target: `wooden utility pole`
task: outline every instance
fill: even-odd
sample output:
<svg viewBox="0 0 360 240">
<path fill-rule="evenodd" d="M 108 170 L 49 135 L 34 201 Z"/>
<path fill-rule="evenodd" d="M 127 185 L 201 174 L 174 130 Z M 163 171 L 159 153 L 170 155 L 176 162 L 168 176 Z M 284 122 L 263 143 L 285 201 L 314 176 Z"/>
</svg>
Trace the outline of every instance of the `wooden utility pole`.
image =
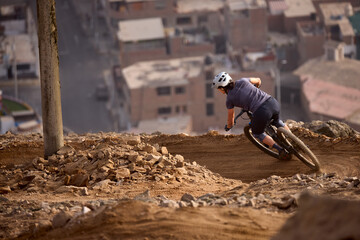
<svg viewBox="0 0 360 240">
<path fill-rule="evenodd" d="M 42 104 L 42 110 L 45 158 L 55 153 L 64 145 L 63 136 L 62 114 L 61 105 L 60 83 L 59 74 L 58 38 L 56 21 L 55 4 L 55 0 L 37 0 L 38 35 L 39 45 L 40 69 Z"/>
</svg>

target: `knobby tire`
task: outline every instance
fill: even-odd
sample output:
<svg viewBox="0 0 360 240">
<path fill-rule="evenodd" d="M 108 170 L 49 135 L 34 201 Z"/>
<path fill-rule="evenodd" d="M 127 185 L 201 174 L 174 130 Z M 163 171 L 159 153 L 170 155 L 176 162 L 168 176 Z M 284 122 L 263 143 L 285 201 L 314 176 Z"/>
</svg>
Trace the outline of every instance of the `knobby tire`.
<svg viewBox="0 0 360 240">
<path fill-rule="evenodd" d="M 252 135 L 251 127 L 247 125 L 247 126 L 244 127 L 244 133 L 245 135 L 254 145 L 267 154 L 275 158 L 279 158 L 279 155 L 276 149 L 273 150 L 267 147 L 256 138 Z"/>
<path fill-rule="evenodd" d="M 320 168 L 320 164 L 317 158 L 309 148 L 296 136 L 290 131 L 282 127 L 277 128 L 277 133 L 279 137 L 282 141 L 288 145 L 291 145 L 293 149 L 293 154 L 306 165 L 312 169 L 318 171 Z"/>
</svg>

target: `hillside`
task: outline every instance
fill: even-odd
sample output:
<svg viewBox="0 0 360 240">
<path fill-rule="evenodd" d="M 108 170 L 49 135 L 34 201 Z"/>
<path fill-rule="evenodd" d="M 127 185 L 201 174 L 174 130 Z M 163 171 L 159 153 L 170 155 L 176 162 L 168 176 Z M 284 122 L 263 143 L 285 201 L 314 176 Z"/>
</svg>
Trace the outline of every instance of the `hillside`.
<svg viewBox="0 0 360 240">
<path fill-rule="evenodd" d="M 298 160 L 285 162 L 270 158 L 258 150 L 242 135 L 223 135 L 213 131 L 199 136 L 155 134 L 151 135 L 138 135 L 111 133 L 104 133 L 80 135 L 72 134 L 65 137 L 65 146 L 48 159 L 42 158 L 43 140 L 40 134 L 26 135 L 5 134 L 0 137 L 0 238 L 12 239 L 220 239 L 360 239 L 359 225 L 360 161 L 360 137 L 355 134 L 330 137 L 308 130 L 302 125 L 292 123 L 291 128 L 316 154 L 322 166 L 321 172 L 313 172 Z"/>
</svg>

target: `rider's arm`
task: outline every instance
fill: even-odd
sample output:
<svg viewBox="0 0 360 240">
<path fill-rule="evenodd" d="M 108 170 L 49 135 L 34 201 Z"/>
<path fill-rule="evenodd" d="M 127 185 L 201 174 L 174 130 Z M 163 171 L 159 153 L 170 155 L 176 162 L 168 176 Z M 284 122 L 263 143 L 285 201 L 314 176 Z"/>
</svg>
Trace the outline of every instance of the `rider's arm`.
<svg viewBox="0 0 360 240">
<path fill-rule="evenodd" d="M 230 109 L 228 109 L 228 115 L 227 126 L 228 128 L 232 128 L 233 124 L 234 124 L 234 119 L 235 115 L 234 117 L 235 113 L 234 108 Z"/>
<path fill-rule="evenodd" d="M 250 78 L 250 83 L 254 85 L 258 88 L 260 88 L 261 84 L 261 79 L 259 78 Z"/>
</svg>

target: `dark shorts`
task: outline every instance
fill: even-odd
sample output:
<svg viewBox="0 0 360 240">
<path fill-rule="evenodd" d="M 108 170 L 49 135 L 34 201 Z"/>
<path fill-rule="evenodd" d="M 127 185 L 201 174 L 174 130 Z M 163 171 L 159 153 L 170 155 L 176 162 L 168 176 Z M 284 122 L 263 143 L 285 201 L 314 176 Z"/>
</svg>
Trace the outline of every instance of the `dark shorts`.
<svg viewBox="0 0 360 240">
<path fill-rule="evenodd" d="M 271 97 L 266 101 L 253 113 L 253 118 L 251 124 L 252 133 L 255 134 L 262 134 L 265 130 L 266 126 L 270 123 L 271 120 L 273 120 L 273 125 L 278 126 L 276 127 L 283 126 L 283 123 L 279 120 L 280 106 L 278 102 L 275 98 Z"/>
</svg>

